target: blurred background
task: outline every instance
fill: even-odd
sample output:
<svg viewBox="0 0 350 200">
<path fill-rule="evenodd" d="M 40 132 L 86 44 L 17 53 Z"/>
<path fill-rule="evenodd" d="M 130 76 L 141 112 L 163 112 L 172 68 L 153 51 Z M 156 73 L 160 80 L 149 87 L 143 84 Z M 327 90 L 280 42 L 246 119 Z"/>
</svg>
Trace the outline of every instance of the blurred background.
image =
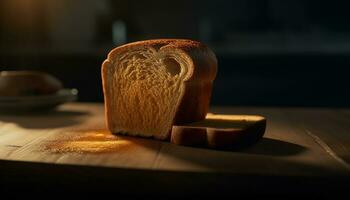
<svg viewBox="0 0 350 200">
<path fill-rule="evenodd" d="M 160 0 L 137 1 L 133 0 L 0 0 L 0 70 L 21 70 L 28 69 L 48 72 L 61 79 L 67 88 L 73 87 L 79 89 L 79 101 L 103 102 L 103 98 L 101 86 L 100 67 L 108 52 L 114 47 L 132 41 L 156 38 L 187 38 L 202 41 L 212 48 L 218 57 L 219 69 L 213 90 L 212 104 L 217 105 L 291 106 L 325 106 L 346 107 L 350 106 L 350 83 L 349 79 L 350 55 L 350 1 L 264 0 L 172 0 L 168 1 Z"/>
</svg>

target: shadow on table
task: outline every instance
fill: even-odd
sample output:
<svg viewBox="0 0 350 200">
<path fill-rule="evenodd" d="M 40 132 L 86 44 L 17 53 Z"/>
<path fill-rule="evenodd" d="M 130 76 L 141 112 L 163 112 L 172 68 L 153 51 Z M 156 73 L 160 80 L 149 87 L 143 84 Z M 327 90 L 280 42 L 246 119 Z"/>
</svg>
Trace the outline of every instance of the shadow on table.
<svg viewBox="0 0 350 200">
<path fill-rule="evenodd" d="M 133 199 L 133 197 L 141 197 L 150 196 L 154 199 L 183 199 L 183 197 L 194 196 L 205 199 L 209 197 L 227 199 L 236 199 L 241 196 L 246 197 L 279 197 L 284 200 L 287 196 L 298 197 L 303 197 L 307 196 L 318 197 L 329 197 L 333 200 L 338 194 L 340 198 L 348 194 L 349 177 L 340 176 L 324 177 L 311 176 L 307 177 L 303 176 L 289 176 L 253 175 L 249 175 L 230 173 L 206 173 L 175 171 L 122 168 L 59 164 L 0 160 L 0 170 L 4 175 L 0 185 L 0 190 L 2 194 L 8 194 L 15 197 L 22 194 L 28 195 L 29 194 L 37 195 L 37 191 L 48 191 L 56 195 L 66 195 L 67 192 L 81 196 L 87 195 L 110 195 L 107 191 L 111 191 L 120 199 Z M 153 188 L 157 188 L 156 193 Z M 149 184 L 151 179 L 152 184 Z"/>
<path fill-rule="evenodd" d="M 288 142 L 275 139 L 267 138 L 262 138 L 258 143 L 252 146 L 239 151 L 240 153 L 253 154 L 261 155 L 278 156 L 289 156 L 298 154 L 303 152 L 307 150 L 307 148 L 297 144 L 295 144 Z"/>
<path fill-rule="evenodd" d="M 39 112 L 14 113 L 12 114 L 8 113 L 4 114 L 0 114 L 0 122 L 10 123 L 14 123 L 23 128 L 34 129 L 58 128 L 75 125 L 82 122 L 82 117 L 88 115 L 88 112 L 79 111 L 59 110 L 49 110 L 51 111 Z"/>
</svg>

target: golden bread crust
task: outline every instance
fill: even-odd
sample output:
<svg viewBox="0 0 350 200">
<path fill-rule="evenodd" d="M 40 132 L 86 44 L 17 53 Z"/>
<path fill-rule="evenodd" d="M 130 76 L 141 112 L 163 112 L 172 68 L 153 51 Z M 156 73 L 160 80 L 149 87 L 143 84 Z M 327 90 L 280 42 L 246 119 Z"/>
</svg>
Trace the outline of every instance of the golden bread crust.
<svg viewBox="0 0 350 200">
<path fill-rule="evenodd" d="M 152 48 L 156 51 L 160 51 L 169 53 L 176 52 L 185 58 L 189 65 L 189 69 L 183 82 L 184 86 L 184 89 L 181 95 L 179 103 L 176 106 L 175 116 L 172 120 L 172 124 L 178 124 L 192 122 L 204 119 L 208 110 L 211 94 L 213 80 L 215 79 L 217 71 L 217 61 L 214 53 L 205 45 L 199 42 L 185 39 L 159 39 L 155 40 L 148 40 L 135 42 L 120 46 L 112 50 L 108 55 L 107 59 L 103 62 L 101 72 L 105 103 L 105 110 L 107 127 L 113 132 L 113 117 L 111 113 L 114 108 L 111 106 L 113 99 L 110 98 L 113 88 L 109 88 L 111 84 L 107 81 L 115 62 L 116 58 L 124 53 L 136 49 L 148 49 Z M 166 135 L 161 137 L 153 136 L 158 139 L 170 139 L 171 126 Z"/>
</svg>

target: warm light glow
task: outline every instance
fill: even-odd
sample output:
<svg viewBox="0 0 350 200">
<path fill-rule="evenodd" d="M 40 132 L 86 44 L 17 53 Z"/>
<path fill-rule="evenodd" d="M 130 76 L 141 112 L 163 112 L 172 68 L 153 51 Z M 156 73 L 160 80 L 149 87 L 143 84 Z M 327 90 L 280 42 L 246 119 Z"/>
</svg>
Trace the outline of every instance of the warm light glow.
<svg viewBox="0 0 350 200">
<path fill-rule="evenodd" d="M 227 120 L 244 121 L 256 121 L 263 120 L 264 118 L 264 117 L 256 115 L 227 115 L 217 114 L 209 113 L 206 115 L 206 119 L 220 119 Z"/>
<path fill-rule="evenodd" d="M 117 152 L 121 151 L 130 145 L 132 142 L 113 135 L 107 131 L 91 131 L 83 132 L 79 131 L 80 134 L 76 136 L 67 139 L 67 138 L 61 140 L 57 140 L 51 141 L 44 147 L 44 150 L 54 153 L 104 153 Z"/>
<path fill-rule="evenodd" d="M 219 129 L 222 128 L 227 128 L 240 130 L 259 121 L 261 121 L 265 119 L 264 117 L 255 115 L 228 115 L 216 114 L 208 113 L 205 120 L 194 122 L 190 124 L 189 125 L 189 126 L 198 127 L 203 127 Z"/>
</svg>

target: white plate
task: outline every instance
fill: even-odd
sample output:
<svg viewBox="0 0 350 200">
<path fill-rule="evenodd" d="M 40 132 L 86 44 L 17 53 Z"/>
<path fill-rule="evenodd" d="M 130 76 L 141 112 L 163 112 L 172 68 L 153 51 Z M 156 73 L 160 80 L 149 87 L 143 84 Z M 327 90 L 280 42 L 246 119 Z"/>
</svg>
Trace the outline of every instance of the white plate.
<svg viewBox="0 0 350 200">
<path fill-rule="evenodd" d="M 78 89 L 63 89 L 52 95 L 23 96 L 13 97 L 1 97 L 0 95 L 0 112 L 12 112 L 12 111 L 16 112 L 21 111 L 36 111 L 52 109 L 58 105 L 68 102 L 74 101 L 77 100 L 78 93 Z"/>
</svg>

